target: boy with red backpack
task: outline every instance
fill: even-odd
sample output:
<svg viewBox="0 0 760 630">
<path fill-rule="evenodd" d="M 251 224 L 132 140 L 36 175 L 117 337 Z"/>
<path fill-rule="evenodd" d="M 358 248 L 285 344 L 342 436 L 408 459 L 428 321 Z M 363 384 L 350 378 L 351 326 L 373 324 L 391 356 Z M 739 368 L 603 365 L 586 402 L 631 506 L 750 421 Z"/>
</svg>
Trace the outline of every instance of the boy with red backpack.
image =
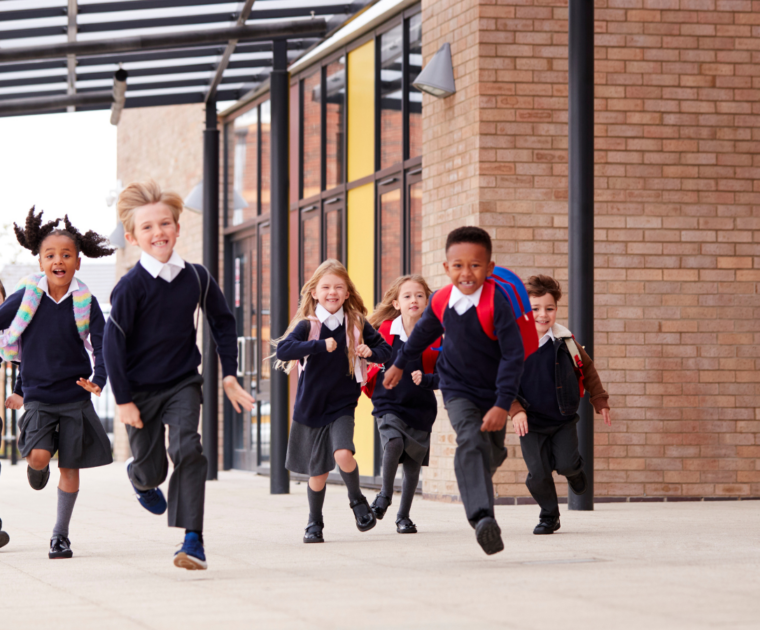
<svg viewBox="0 0 760 630">
<path fill-rule="evenodd" d="M 428 346 L 446 332 L 436 366 L 445 406 L 456 434 L 455 473 L 468 520 L 476 532 L 476 540 L 489 556 L 503 550 L 501 531 L 495 519 L 492 475 L 508 456 L 504 442 L 508 412 L 518 392 L 526 350 L 538 345 L 534 329 L 527 328 L 529 335 L 524 339 L 516 319 L 513 299 L 489 277 L 495 269 L 490 236 L 482 228 L 461 226 L 447 236 L 444 270 L 453 283 L 436 292 L 384 379 L 385 389 L 391 389 L 397 385 L 408 362 L 417 360 Z M 528 311 L 524 316 L 526 323 L 532 323 L 532 315 Z"/>
<path fill-rule="evenodd" d="M 576 425 L 578 420 L 577 411 L 585 389 L 589 391 L 591 402 L 596 412 L 603 416 L 605 424 L 610 425 L 608 395 L 591 360 L 581 345 L 576 343 L 570 331 L 556 322 L 557 304 L 562 295 L 559 283 L 551 277 L 540 275 L 531 277 L 526 284 L 539 338 L 539 350 L 526 361 L 519 394 L 510 411 L 515 431 L 520 437 L 522 453 L 529 471 L 526 481 L 528 489 L 541 508 L 539 524 L 534 528 L 533 534 L 552 534 L 560 528 L 558 501 L 555 485 L 552 475 L 553 470 L 566 477 L 574 493 L 583 494 L 587 488 L 586 476 L 582 469 L 583 461 L 579 453 Z"/>
</svg>

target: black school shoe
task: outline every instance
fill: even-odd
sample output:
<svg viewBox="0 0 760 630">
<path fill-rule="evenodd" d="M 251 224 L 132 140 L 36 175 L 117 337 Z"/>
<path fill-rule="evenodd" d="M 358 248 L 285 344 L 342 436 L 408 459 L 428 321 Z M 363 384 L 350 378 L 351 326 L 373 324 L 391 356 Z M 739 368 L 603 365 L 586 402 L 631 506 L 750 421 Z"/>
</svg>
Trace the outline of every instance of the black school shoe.
<svg viewBox="0 0 760 630">
<path fill-rule="evenodd" d="M 350 506 L 354 513 L 357 529 L 361 532 L 365 532 L 370 530 L 376 526 L 377 520 L 374 513 L 370 508 L 366 497 L 362 496 L 361 498 L 350 502 Z"/>
<path fill-rule="evenodd" d="M 315 543 L 324 543 L 323 532 L 324 524 L 321 520 L 317 521 L 315 520 L 309 522 L 305 530 L 305 533 L 303 538 L 303 542 L 308 544 Z"/>
<path fill-rule="evenodd" d="M 569 485 L 573 492 L 577 495 L 583 495 L 586 491 L 588 486 L 587 479 L 584 471 L 582 471 L 576 475 L 572 477 L 567 477 L 567 481 Z"/>
<path fill-rule="evenodd" d="M 495 519 L 491 517 L 484 517 L 477 522 L 476 529 L 476 540 L 486 554 L 491 555 L 500 552 L 505 548 L 501 536 L 501 531 Z"/>
<path fill-rule="evenodd" d="M 551 534 L 560 529 L 560 517 L 544 517 L 546 518 L 541 518 L 539 524 L 533 529 L 533 534 L 538 535 L 546 535 Z"/>
<path fill-rule="evenodd" d="M 397 533 L 404 534 L 414 534 L 418 531 L 415 524 L 411 520 L 408 516 L 406 517 L 398 518 L 396 521 L 396 525 Z"/>
<path fill-rule="evenodd" d="M 72 558 L 73 554 L 70 546 L 71 544 L 69 539 L 64 536 L 56 534 L 51 538 L 49 556 L 50 559 L 61 559 Z"/>
<path fill-rule="evenodd" d="M 382 520 L 387 510 L 392 503 L 392 499 L 388 497 L 381 493 L 378 493 L 370 507 L 375 516 L 378 520 Z"/>
<path fill-rule="evenodd" d="M 41 490 L 45 488 L 48 482 L 50 475 L 49 465 L 42 470 L 36 470 L 27 465 L 27 474 L 29 485 L 36 490 Z"/>
<path fill-rule="evenodd" d="M 2 521 L 0 518 L 0 548 L 1 548 L 8 544 L 10 539 L 8 534 L 6 532 L 2 531 Z"/>
</svg>

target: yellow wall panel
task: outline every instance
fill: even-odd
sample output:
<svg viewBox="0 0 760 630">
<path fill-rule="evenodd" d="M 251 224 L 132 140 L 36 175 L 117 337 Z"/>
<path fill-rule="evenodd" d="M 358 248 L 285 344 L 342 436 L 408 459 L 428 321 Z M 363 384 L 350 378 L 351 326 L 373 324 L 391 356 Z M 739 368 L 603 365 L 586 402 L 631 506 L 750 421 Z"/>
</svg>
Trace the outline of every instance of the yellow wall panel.
<svg viewBox="0 0 760 630">
<path fill-rule="evenodd" d="M 347 140 L 348 164 L 348 182 L 353 181 L 374 173 L 374 109 L 375 105 L 374 82 L 374 39 L 348 53 L 348 136 Z"/>
<path fill-rule="evenodd" d="M 369 311 L 374 307 L 374 184 L 371 183 L 348 191 L 347 208 L 347 254 L 348 272 Z M 372 402 L 362 393 L 357 410 L 354 440 L 356 450 L 356 456 L 360 469 L 360 474 L 370 476 L 374 475 L 374 419 L 372 415 Z"/>
</svg>

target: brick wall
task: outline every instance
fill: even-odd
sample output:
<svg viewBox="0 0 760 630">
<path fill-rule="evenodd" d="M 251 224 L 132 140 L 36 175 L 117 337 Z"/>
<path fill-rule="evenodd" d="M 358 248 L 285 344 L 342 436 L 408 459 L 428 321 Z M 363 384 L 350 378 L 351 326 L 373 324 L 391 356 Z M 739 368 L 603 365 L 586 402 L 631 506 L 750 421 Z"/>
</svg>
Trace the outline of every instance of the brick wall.
<svg viewBox="0 0 760 630">
<path fill-rule="evenodd" d="M 611 395 L 613 427 L 596 422 L 596 493 L 601 496 L 701 497 L 714 496 L 760 496 L 760 317 L 760 105 L 760 2 L 721 0 L 596 0 L 596 287 L 595 362 Z M 423 120 L 424 166 L 424 271 L 436 287 L 442 285 L 443 238 L 450 229 L 463 223 L 485 226 L 495 239 L 497 263 L 511 267 L 523 277 L 542 271 L 567 282 L 567 1 L 531 1 L 423 0 L 423 52 L 426 63 L 444 41 L 451 42 L 458 93 L 444 100 L 424 96 Z M 453 434 L 444 414 L 435 430 L 431 467 L 425 471 L 425 495 L 441 498 L 457 495 L 453 471 Z M 508 438 L 510 458 L 494 479 L 501 498 L 527 496 L 524 465 L 510 424 Z M 566 297 L 558 319 L 566 322 Z"/>
</svg>

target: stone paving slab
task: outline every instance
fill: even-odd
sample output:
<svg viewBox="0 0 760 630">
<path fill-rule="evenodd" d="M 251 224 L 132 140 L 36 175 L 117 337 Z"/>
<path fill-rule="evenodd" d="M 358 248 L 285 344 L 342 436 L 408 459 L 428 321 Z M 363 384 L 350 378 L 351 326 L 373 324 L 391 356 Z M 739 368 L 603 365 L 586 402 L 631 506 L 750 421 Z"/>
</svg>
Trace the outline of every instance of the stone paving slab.
<svg viewBox="0 0 760 630">
<path fill-rule="evenodd" d="M 49 487 L 38 493 L 27 486 L 24 463 L 13 468 L 4 460 L 0 485 L 0 515 L 12 541 L 0 551 L 0 627 L 4 630 L 260 628 L 296 629 L 429 628 L 583 629 L 690 630 L 703 628 L 758 629 L 760 616 L 760 502 L 599 504 L 594 512 L 564 512 L 561 531 L 551 536 L 532 536 L 538 513 L 536 506 L 498 506 L 497 516 L 503 531 L 506 550 L 489 558 L 478 548 L 461 506 L 416 499 L 412 513 L 420 534 L 396 535 L 391 512 L 372 532 L 357 532 L 342 486 L 327 486 L 325 545 L 305 545 L 300 541 L 308 512 L 304 484 L 291 484 L 291 495 L 270 496 L 268 478 L 237 471 L 220 473 L 220 481 L 207 483 L 206 549 L 210 570 L 194 573 L 175 568 L 171 561 L 183 532 L 167 528 L 165 518 L 152 516 L 137 505 L 121 464 L 82 472 L 82 486 L 70 533 L 75 557 L 70 560 L 48 561 L 47 548 L 55 513 L 57 471 L 53 470 Z"/>
</svg>

